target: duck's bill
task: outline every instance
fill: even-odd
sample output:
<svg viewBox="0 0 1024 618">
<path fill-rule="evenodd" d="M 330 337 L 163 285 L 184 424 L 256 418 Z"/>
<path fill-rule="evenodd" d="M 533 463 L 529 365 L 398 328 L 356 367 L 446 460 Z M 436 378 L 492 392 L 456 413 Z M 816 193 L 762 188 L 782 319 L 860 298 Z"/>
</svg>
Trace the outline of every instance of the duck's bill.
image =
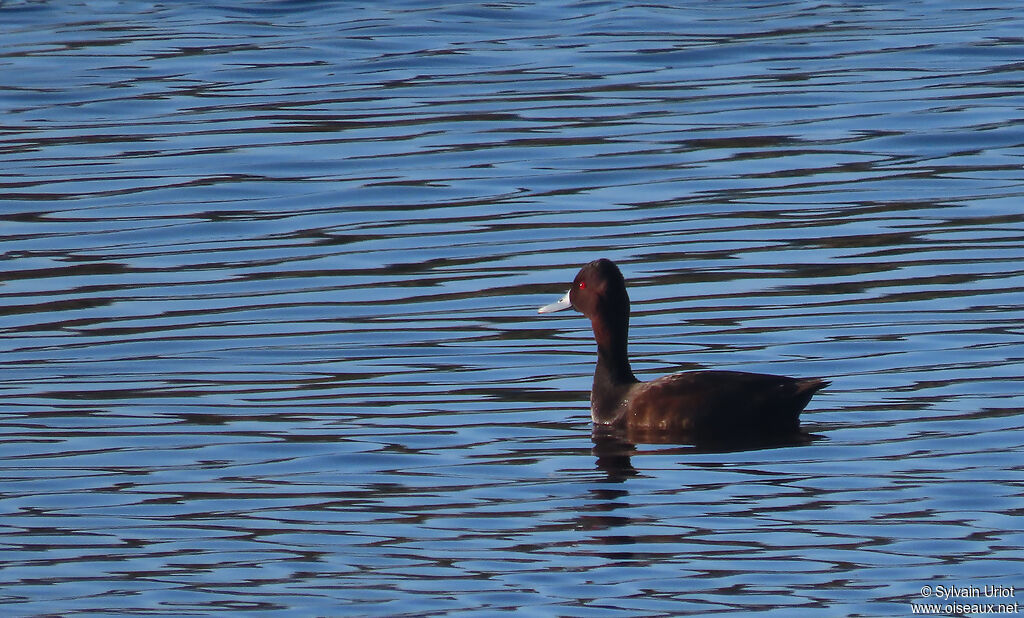
<svg viewBox="0 0 1024 618">
<path fill-rule="evenodd" d="M 571 308 L 572 304 L 569 297 L 569 291 L 564 296 L 557 301 L 539 308 L 537 312 L 542 314 L 555 312 Z"/>
</svg>

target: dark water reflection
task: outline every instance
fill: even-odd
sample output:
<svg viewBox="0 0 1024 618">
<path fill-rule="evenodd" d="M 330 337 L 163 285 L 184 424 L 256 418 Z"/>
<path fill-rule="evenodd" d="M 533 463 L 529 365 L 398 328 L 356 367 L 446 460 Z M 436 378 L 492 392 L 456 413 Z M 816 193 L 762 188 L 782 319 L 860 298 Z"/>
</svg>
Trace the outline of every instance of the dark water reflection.
<svg viewBox="0 0 1024 618">
<path fill-rule="evenodd" d="M 0 3 L 0 98 L 4 111 L 0 135 L 0 513 L 0 601 L 15 615 L 129 612 L 175 614 L 272 610 L 309 615 L 529 612 L 541 615 L 752 613 L 785 607 L 787 615 L 906 615 L 925 584 L 1020 586 L 1022 531 L 1024 214 L 1020 14 L 1013 8 L 931 2 L 873 5 L 729 2 L 691 8 L 617 3 L 306 3 L 69 5 Z M 804 413 L 808 443 L 737 448 L 612 442 L 592 436 L 586 409 L 594 351 L 585 319 L 535 316 L 534 307 L 562 290 L 580 265 L 601 255 L 619 262 L 631 284 L 633 366 L 642 377 L 704 366 L 832 378 Z"/>
</svg>

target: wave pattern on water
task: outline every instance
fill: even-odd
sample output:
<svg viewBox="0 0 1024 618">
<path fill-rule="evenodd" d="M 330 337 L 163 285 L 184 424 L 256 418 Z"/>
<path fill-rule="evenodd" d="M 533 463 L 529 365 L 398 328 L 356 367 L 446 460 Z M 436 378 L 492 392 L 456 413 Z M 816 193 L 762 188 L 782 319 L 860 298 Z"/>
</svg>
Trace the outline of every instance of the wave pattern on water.
<svg viewBox="0 0 1024 618">
<path fill-rule="evenodd" d="M 353 4 L 268 2 L 245 6 L 123 4 L 99 18 L 87 7 L 5 2 L 0 163 L 1 513 L 0 598 L 18 614 L 270 610 L 391 615 L 527 608 L 551 614 L 694 614 L 786 608 L 789 616 L 832 608 L 859 615 L 901 615 L 929 582 L 1018 585 L 1021 497 L 1024 235 L 1020 72 L 1022 18 L 1013 9 L 952 6 L 947 2 L 871 6 L 725 3 L 689 9 L 624 3 Z M 534 308 L 563 291 L 579 265 L 601 255 L 619 261 L 632 287 L 634 367 L 645 377 L 680 368 L 718 367 L 833 378 L 803 417 L 816 439 L 807 446 L 724 452 L 669 445 L 608 446 L 591 440 L 587 403 L 594 351 L 585 319 L 536 316 Z"/>
</svg>

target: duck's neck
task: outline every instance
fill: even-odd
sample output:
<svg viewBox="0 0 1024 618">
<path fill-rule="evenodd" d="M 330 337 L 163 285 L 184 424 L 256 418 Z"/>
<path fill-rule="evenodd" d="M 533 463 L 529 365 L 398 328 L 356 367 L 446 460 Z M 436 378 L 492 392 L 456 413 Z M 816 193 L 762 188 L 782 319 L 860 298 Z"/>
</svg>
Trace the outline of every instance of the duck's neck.
<svg viewBox="0 0 1024 618">
<path fill-rule="evenodd" d="M 628 312 L 624 318 L 616 323 L 606 320 L 592 319 L 592 326 L 598 346 L 598 357 L 591 397 L 593 421 L 601 423 L 610 423 L 616 420 L 626 396 L 631 386 L 638 382 L 631 369 L 628 357 L 627 343 L 628 337 Z"/>
</svg>

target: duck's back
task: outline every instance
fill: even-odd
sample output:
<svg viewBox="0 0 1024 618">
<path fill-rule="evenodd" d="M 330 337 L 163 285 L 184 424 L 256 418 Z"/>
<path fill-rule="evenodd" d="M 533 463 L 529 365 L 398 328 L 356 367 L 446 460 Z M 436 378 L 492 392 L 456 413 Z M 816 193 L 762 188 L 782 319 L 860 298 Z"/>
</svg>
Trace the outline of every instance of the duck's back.
<svg viewBox="0 0 1024 618">
<path fill-rule="evenodd" d="M 616 423 L 634 429 L 693 435 L 697 437 L 735 438 L 791 434 L 799 432 L 799 414 L 817 391 L 829 383 L 819 379 L 801 379 L 771 375 L 731 371 L 695 371 L 670 375 L 648 382 L 638 383 L 630 391 Z"/>
</svg>

